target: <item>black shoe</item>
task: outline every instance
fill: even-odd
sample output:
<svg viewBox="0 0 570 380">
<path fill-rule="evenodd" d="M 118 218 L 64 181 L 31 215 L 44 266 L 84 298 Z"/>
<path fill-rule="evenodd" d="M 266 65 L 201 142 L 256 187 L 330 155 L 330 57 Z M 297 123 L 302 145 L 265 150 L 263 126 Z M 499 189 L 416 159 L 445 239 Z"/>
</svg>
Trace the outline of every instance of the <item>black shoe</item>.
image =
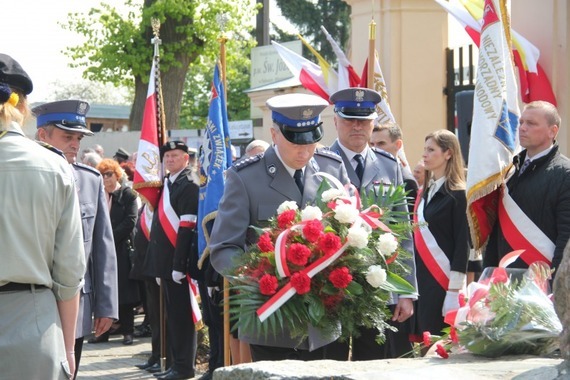
<svg viewBox="0 0 570 380">
<path fill-rule="evenodd" d="M 134 333 L 133 336 L 139 338 L 147 337 L 151 337 L 153 335 L 149 326 L 141 325 L 137 328 L 136 328 Z"/>
<path fill-rule="evenodd" d="M 155 360 L 149 359 L 144 363 L 140 364 L 136 364 L 135 367 L 140 368 L 138 369 L 144 370 L 149 368 L 156 364 L 157 364 Z"/>
<path fill-rule="evenodd" d="M 122 343 L 124 344 L 122 345 L 132 345 L 133 343 L 133 335 L 129 334 L 125 334 L 127 335 L 124 335 Z"/>
<path fill-rule="evenodd" d="M 94 336 L 88 340 L 88 343 L 94 344 L 97 343 L 101 343 L 108 342 L 109 338 L 109 336 L 108 334 L 104 334 L 97 337 Z"/>
<path fill-rule="evenodd" d="M 162 372 L 154 373 L 153 372 L 153 376 L 157 377 L 158 378 L 164 376 L 168 374 L 172 371 L 172 368 L 168 368 L 168 369 Z"/>
<path fill-rule="evenodd" d="M 159 363 L 154 363 L 154 364 L 144 369 L 150 373 L 157 373 L 161 372 L 161 367 Z"/>
<path fill-rule="evenodd" d="M 163 380 L 184 380 L 189 379 L 194 377 L 194 375 L 192 374 L 182 374 L 175 370 L 172 370 L 167 374 L 163 376 L 158 377 L 158 379 Z"/>
</svg>

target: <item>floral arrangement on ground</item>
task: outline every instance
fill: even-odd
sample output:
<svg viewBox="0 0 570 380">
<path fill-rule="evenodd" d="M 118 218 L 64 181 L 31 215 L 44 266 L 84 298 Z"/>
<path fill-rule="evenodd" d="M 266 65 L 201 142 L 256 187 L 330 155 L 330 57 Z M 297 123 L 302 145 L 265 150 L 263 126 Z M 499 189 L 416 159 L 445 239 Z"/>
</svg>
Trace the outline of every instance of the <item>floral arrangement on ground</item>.
<svg viewBox="0 0 570 380">
<path fill-rule="evenodd" d="M 559 335 L 563 328 L 557 316 L 549 294 L 549 281 L 552 272 L 548 264 L 541 262 L 534 262 L 526 269 L 512 269 L 501 266 L 494 268 L 486 268 L 478 282 L 471 283 L 467 288 L 467 298 L 460 294 L 459 302 L 460 308 L 447 314 L 445 320 L 452 327 L 445 331 L 443 336 L 427 336 L 424 332 L 424 344 L 433 344 L 436 340 L 436 353 L 442 357 L 446 357 L 446 352 L 470 352 L 474 354 L 489 357 L 498 357 L 504 355 L 547 355 L 559 348 Z M 508 255 L 512 259 L 518 257 L 522 251 L 514 251 Z"/>
<path fill-rule="evenodd" d="M 380 343 L 385 339 L 384 330 L 392 327 L 385 321 L 391 316 L 387 304 L 391 292 L 403 294 L 416 294 L 416 289 L 403 278 L 410 273 L 411 254 L 402 249 L 401 240 L 409 238 L 412 228 L 406 210 L 407 197 L 403 187 L 387 187 L 382 196 L 377 197 L 373 192 L 361 195 L 349 187 L 344 187 L 335 179 L 324 173 L 318 173 L 325 178 L 318 190 L 315 203 L 300 209 L 295 202 L 285 202 L 280 205 L 268 228 L 256 229 L 259 235 L 258 241 L 239 257 L 229 277 L 234 291 L 230 299 L 231 318 L 236 321 L 234 328 L 266 336 L 287 330 L 292 338 L 307 337 L 309 325 L 318 328 L 324 336 L 345 338 L 358 335 L 358 327 L 377 328 L 379 332 L 377 339 Z"/>
</svg>

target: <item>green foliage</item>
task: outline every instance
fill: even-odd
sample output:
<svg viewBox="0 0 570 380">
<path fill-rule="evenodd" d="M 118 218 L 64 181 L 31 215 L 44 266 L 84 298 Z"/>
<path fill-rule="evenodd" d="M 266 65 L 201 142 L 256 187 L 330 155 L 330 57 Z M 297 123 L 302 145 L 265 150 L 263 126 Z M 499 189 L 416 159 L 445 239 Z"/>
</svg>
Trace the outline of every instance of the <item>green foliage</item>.
<svg viewBox="0 0 570 380">
<path fill-rule="evenodd" d="M 282 15 L 297 28 L 297 32 L 307 39 L 316 50 L 329 62 L 336 65 L 336 57 L 330 44 L 320 29 L 321 25 L 324 26 L 338 44 L 346 53 L 350 35 L 350 7 L 344 0 L 275 0 L 281 11 Z M 287 32 L 276 28 L 276 41 L 289 41 L 297 38 L 291 38 Z M 312 54 L 308 54 L 309 59 L 316 61 Z"/>
</svg>

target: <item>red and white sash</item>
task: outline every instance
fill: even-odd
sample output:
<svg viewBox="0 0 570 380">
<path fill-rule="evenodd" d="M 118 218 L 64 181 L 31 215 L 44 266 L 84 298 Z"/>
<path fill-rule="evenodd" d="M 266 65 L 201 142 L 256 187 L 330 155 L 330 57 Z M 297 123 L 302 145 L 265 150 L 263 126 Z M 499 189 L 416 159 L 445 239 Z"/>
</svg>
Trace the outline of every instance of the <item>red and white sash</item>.
<svg viewBox="0 0 570 380">
<path fill-rule="evenodd" d="M 425 203 L 422 195 L 422 191 L 419 191 L 417 198 L 414 213 L 414 223 L 425 224 L 418 227 L 414 230 L 414 242 L 419 255 L 431 274 L 445 291 L 448 289 L 450 272 L 450 261 L 438 244 L 435 238 L 429 229 L 424 218 L 423 212 Z"/>
<path fill-rule="evenodd" d="M 508 193 L 508 189 L 505 185 L 502 192 L 503 194 L 499 203 L 499 222 L 503 235 L 513 250 L 517 250 L 521 249 L 526 250 L 519 256 L 523 261 L 529 265 L 537 261 L 542 261 L 551 264 L 554 255 L 555 245 L 536 225 L 520 208 Z"/>
<path fill-rule="evenodd" d="M 153 212 L 147 205 L 143 205 L 143 210 L 140 217 L 141 219 L 140 227 L 142 230 L 143 234 L 148 241 L 150 241 L 150 234 L 153 216 Z"/>
</svg>

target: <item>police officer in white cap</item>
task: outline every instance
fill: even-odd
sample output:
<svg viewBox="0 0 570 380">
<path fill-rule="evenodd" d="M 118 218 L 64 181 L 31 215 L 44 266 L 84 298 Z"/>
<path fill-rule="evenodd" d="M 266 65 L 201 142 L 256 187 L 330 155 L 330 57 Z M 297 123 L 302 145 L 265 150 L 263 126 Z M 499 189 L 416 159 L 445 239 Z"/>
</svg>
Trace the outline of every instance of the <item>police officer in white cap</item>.
<svg viewBox="0 0 570 380">
<path fill-rule="evenodd" d="M 314 173 L 325 172 L 337 178 L 344 184 L 350 182 L 340 156 L 326 150 L 316 150 L 317 142 L 323 138 L 323 131 L 320 114 L 329 104 L 318 96 L 303 94 L 287 94 L 270 98 L 266 104 L 272 112 L 273 124 L 271 130 L 273 145 L 262 154 L 240 160 L 227 170 L 225 189 L 211 235 L 210 248 L 212 265 L 219 272 L 223 274 L 232 268 L 234 258 L 247 248 L 248 226 L 267 227 L 269 218 L 276 215 L 277 207 L 285 201 L 294 201 L 301 207 L 315 199 L 318 187 L 322 180 Z M 331 340 L 324 340 L 319 331 L 312 331 L 307 339 L 292 339 L 288 331 L 282 331 L 274 336 L 247 335 L 240 331 L 239 339 L 250 343 L 253 361 L 294 359 L 301 360 L 326 359 L 324 347 Z"/>
<path fill-rule="evenodd" d="M 352 184 L 363 192 L 369 193 L 373 191 L 377 197 L 381 196 L 385 187 L 392 185 L 403 185 L 403 178 L 400 166 L 392 155 L 382 150 L 369 147 L 369 142 L 377 115 L 375 106 L 382 101 L 380 94 L 372 89 L 362 88 L 347 88 L 331 95 L 330 99 L 334 104 L 335 109 L 334 121 L 338 137 L 330 148 L 341 156 L 346 167 Z M 386 342 L 382 347 L 375 342 L 376 331 L 372 329 L 361 329 L 361 336 L 353 339 L 352 352 L 352 360 L 369 360 L 399 357 L 412 351 L 412 347 L 408 339 L 408 334 L 411 330 L 409 318 L 413 315 L 413 301 L 417 296 L 399 296 L 393 293 L 389 303 L 393 315 L 392 322 L 399 330 L 398 334 L 386 329 Z M 411 273 L 405 279 L 417 288 L 414 263 L 412 258 L 407 264 L 411 269 Z M 413 256 L 413 245 L 411 238 L 403 241 L 402 246 Z M 407 208 L 404 204 L 397 211 L 407 212 Z"/>
<path fill-rule="evenodd" d="M 102 336 L 111 326 L 114 320 L 118 319 L 118 293 L 116 252 L 109 212 L 101 174 L 95 168 L 76 162 L 82 137 L 95 135 L 87 128 L 86 115 L 89 110 L 89 103 L 79 100 L 65 100 L 42 104 L 32 110 L 37 118 L 37 139 L 53 146 L 62 152 L 72 167 L 78 192 L 83 228 L 85 254 L 88 267 L 85 276 L 85 284 L 82 288 L 76 334 L 75 352 L 76 360 L 76 374 L 79 367 L 84 338 L 94 332 L 96 336 L 90 341 L 99 342 L 96 338 Z"/>
</svg>

